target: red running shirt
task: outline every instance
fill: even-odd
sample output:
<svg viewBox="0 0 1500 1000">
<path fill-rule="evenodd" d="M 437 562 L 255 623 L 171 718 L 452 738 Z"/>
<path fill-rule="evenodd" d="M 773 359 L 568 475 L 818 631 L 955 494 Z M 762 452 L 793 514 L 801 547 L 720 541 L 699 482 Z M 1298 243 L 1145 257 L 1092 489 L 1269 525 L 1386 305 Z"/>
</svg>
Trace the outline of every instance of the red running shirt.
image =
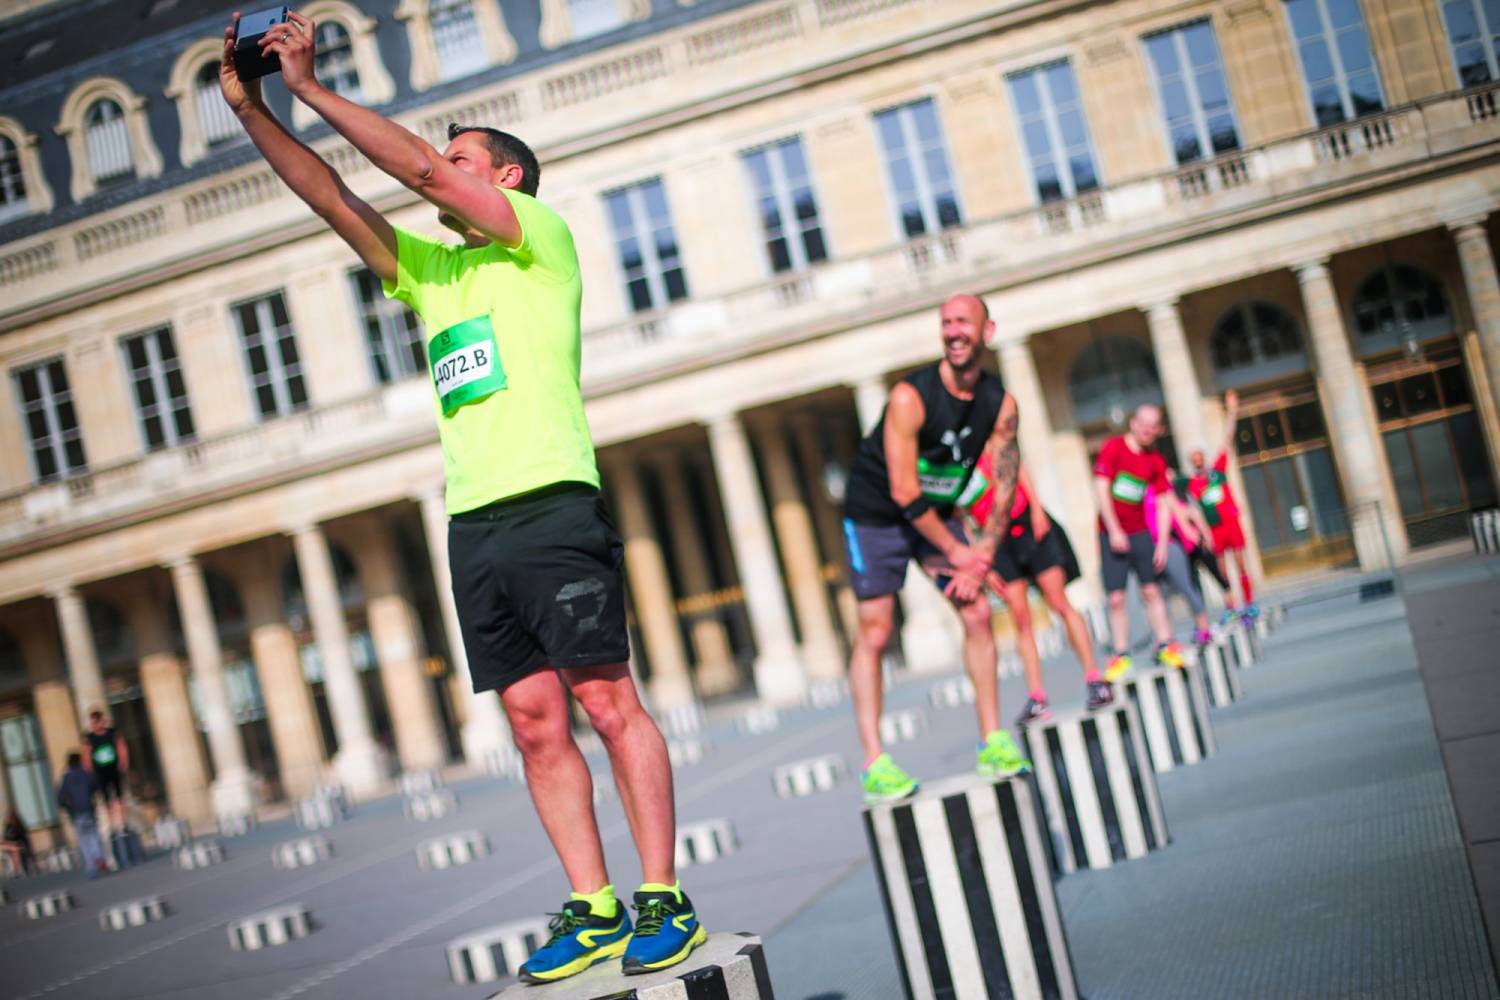
<svg viewBox="0 0 1500 1000">
<path fill-rule="evenodd" d="M 1131 450 L 1121 435 L 1106 441 L 1094 464 L 1094 475 L 1109 481 L 1113 507 L 1121 527 L 1129 535 L 1147 530 L 1144 502 L 1147 488 L 1154 489 L 1158 495 L 1165 495 L 1171 488 L 1167 475 L 1166 460 L 1155 450 L 1139 453 Z M 1099 520 L 1101 530 L 1107 530 L 1102 515 Z"/>
<path fill-rule="evenodd" d="M 1188 494 L 1199 503 L 1210 526 L 1238 519 L 1239 512 L 1231 491 L 1227 476 L 1227 453 L 1220 453 L 1209 471 L 1193 476 L 1188 483 Z"/>
<path fill-rule="evenodd" d="M 994 506 L 995 501 L 993 475 L 993 465 L 987 452 L 979 456 L 969 485 L 960 501 L 972 518 L 981 526 L 985 524 Z M 1010 533 L 1017 536 L 1025 532 L 1020 518 L 1028 507 L 1029 499 L 1024 487 L 1017 481 L 1013 502 L 1010 511 Z"/>
</svg>

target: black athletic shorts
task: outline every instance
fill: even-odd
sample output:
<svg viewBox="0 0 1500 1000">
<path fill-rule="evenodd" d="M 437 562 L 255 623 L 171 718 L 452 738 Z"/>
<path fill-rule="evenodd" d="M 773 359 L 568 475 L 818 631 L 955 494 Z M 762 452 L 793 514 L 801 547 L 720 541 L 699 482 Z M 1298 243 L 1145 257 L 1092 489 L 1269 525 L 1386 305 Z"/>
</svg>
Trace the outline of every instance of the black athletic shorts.
<svg viewBox="0 0 1500 1000">
<path fill-rule="evenodd" d="M 106 800 L 113 799 L 118 800 L 123 799 L 124 788 L 122 775 L 118 767 L 111 766 L 107 768 L 95 767 L 94 774 L 100 793 Z"/>
<path fill-rule="evenodd" d="M 1154 544 L 1147 529 L 1127 536 L 1129 540 L 1129 550 L 1125 553 L 1115 553 L 1110 547 L 1108 533 L 1100 531 L 1101 559 L 1101 573 L 1106 593 L 1124 590 L 1127 586 L 1129 574 L 1134 572 L 1140 584 L 1154 584 L 1159 576 L 1153 564 Z"/>
<path fill-rule="evenodd" d="M 1020 525 L 1022 532 L 1018 535 L 1010 534 L 996 552 L 993 567 L 1006 584 L 1023 578 L 1034 582 L 1039 575 L 1049 569 L 1059 567 L 1063 568 L 1065 583 L 1077 579 L 1080 574 L 1078 563 L 1068 538 L 1059 524 L 1049 516 L 1050 531 L 1039 541 L 1032 531 L 1029 514 L 1023 514 Z"/>
<path fill-rule="evenodd" d="M 449 518 L 449 558 L 454 596 L 475 692 L 502 688 L 544 667 L 584 667 L 626 662 L 629 657 L 623 578 L 623 546 L 602 497 L 594 487 L 579 483 L 563 483 Z"/>
</svg>

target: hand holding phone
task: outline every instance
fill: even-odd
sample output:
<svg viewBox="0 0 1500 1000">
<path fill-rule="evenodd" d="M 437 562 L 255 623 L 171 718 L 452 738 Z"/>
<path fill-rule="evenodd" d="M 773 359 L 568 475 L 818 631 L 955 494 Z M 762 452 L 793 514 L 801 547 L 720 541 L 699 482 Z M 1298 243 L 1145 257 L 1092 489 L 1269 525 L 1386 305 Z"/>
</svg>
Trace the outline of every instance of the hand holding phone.
<svg viewBox="0 0 1500 1000">
<path fill-rule="evenodd" d="M 280 56 L 272 51 L 262 51 L 261 39 L 267 34 L 288 22 L 288 7 L 279 6 L 240 16 L 237 20 L 234 41 L 234 67 L 241 81 L 253 80 L 280 71 Z"/>
</svg>

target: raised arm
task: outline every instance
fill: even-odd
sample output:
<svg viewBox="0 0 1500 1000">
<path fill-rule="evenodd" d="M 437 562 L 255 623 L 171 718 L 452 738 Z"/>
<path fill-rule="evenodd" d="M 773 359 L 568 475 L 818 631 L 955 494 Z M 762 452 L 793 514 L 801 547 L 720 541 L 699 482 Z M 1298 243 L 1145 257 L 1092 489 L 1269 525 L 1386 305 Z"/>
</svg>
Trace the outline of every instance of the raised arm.
<svg viewBox="0 0 1500 1000">
<path fill-rule="evenodd" d="M 1219 456 L 1228 456 L 1232 452 L 1236 438 L 1237 428 L 1238 395 L 1235 390 L 1229 390 L 1225 396 L 1225 428 Z"/>
<path fill-rule="evenodd" d="M 377 167 L 446 213 L 453 215 L 506 248 L 519 246 L 523 236 L 521 225 L 508 199 L 482 178 L 465 172 L 417 135 L 374 112 L 337 95 L 320 84 L 314 75 L 315 22 L 293 11 L 286 31 L 272 31 L 263 41 L 263 51 L 276 53 L 280 58 L 283 80 L 291 92 L 332 126 Z"/>
<path fill-rule="evenodd" d="M 883 440 L 891 499 L 903 512 L 910 524 L 956 567 L 969 557 L 969 548 L 952 533 L 934 508 L 922 495 L 917 467 L 918 451 L 918 433 L 925 418 L 925 409 L 920 396 L 910 384 L 900 383 L 891 390 L 885 416 Z"/>
</svg>

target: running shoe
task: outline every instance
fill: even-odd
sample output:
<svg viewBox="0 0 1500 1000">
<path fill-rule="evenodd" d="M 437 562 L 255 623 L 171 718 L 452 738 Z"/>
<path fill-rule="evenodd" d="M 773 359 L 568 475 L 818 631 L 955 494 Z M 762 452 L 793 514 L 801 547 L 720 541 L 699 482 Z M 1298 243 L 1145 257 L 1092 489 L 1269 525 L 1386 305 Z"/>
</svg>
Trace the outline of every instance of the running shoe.
<svg viewBox="0 0 1500 1000">
<path fill-rule="evenodd" d="M 1202 646 L 1209 644 L 1213 641 L 1213 634 L 1208 628 L 1196 629 L 1193 637 L 1195 645 Z"/>
<path fill-rule="evenodd" d="M 919 783 L 897 765 L 887 753 L 882 753 L 869 766 L 862 777 L 865 802 L 870 805 L 903 799 L 915 793 Z"/>
<path fill-rule="evenodd" d="M 1169 641 L 1158 645 L 1155 656 L 1155 660 L 1158 666 L 1167 666 L 1179 669 L 1185 668 L 1186 660 L 1182 646 L 1174 641 Z"/>
<path fill-rule="evenodd" d="M 1252 602 L 1247 605 L 1244 614 L 1253 620 L 1260 617 L 1260 611 L 1257 604 Z"/>
<path fill-rule="evenodd" d="M 1117 681 L 1132 669 L 1132 659 L 1128 653 L 1120 653 L 1111 657 L 1107 664 L 1105 672 L 1105 679 L 1110 682 Z"/>
<path fill-rule="evenodd" d="M 535 952 L 521 967 L 518 975 L 522 981 L 534 984 L 551 982 L 575 975 L 600 962 L 619 957 L 625 953 L 631 937 L 631 923 L 622 904 L 616 903 L 617 913 L 608 919 L 594 915 L 588 902 L 574 899 L 564 904 L 561 912 L 549 914 L 553 919 L 548 924 L 552 934 L 547 943 Z"/>
<path fill-rule="evenodd" d="M 1222 626 L 1227 626 L 1235 622 L 1240 615 L 1234 607 L 1226 607 L 1220 618 L 1219 624 Z"/>
<path fill-rule="evenodd" d="M 1087 682 L 1087 697 L 1086 708 L 1090 711 L 1105 707 L 1113 703 L 1114 699 L 1113 685 L 1107 680 L 1099 680 Z"/>
<path fill-rule="evenodd" d="M 988 735 L 984 743 L 979 746 L 977 761 L 977 771 L 980 776 L 988 778 L 1024 771 L 1030 771 L 1032 766 L 1030 760 L 1025 757 L 1009 733 L 1004 730 L 996 730 Z"/>
<path fill-rule="evenodd" d="M 621 969 L 625 975 L 643 974 L 676 965 L 686 959 L 692 950 L 706 942 L 707 932 L 697 919 L 692 903 L 679 888 L 645 889 L 634 893 L 634 907 L 637 912 L 635 932 L 625 950 Z"/>
<path fill-rule="evenodd" d="M 1017 729 L 1024 729 L 1031 724 L 1050 720 L 1051 713 L 1048 701 L 1044 698 L 1029 697 L 1023 709 L 1014 722 Z"/>
</svg>

